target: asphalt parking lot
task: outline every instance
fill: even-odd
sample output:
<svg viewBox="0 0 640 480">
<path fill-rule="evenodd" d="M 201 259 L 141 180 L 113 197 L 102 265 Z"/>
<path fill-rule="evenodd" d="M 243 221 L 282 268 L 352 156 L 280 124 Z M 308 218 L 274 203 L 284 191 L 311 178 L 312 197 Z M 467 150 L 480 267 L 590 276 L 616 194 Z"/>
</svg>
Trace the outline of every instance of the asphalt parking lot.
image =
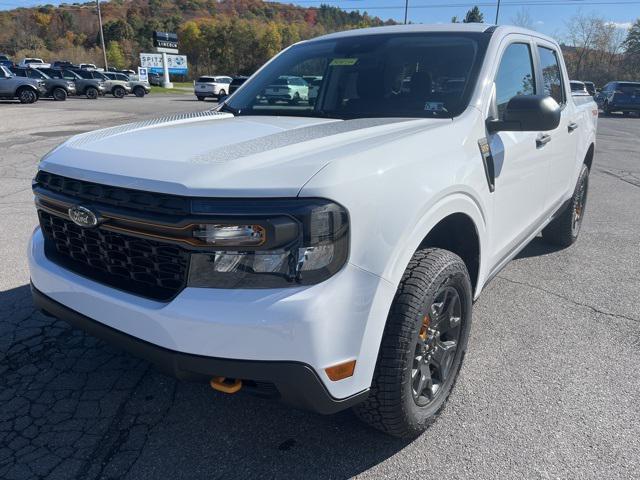
<svg viewBox="0 0 640 480">
<path fill-rule="evenodd" d="M 36 224 L 30 185 L 39 158 L 69 135 L 166 113 L 207 108 L 191 96 L 154 95 L 144 98 L 50 101 L 27 105 L 0 103 L 0 478 L 94 479 L 217 478 L 325 478 L 616 479 L 640 478 L 640 164 L 640 118 L 601 118 L 586 217 L 579 242 L 567 250 L 555 250 L 537 238 L 490 284 L 476 304 L 469 350 L 458 384 L 442 416 L 423 436 L 411 442 L 391 439 L 359 423 L 349 411 L 327 417 L 292 410 L 279 404 L 241 395 L 229 397 L 198 384 L 180 383 L 157 372 L 148 364 L 33 310 L 28 287 L 29 277 L 25 255 L 28 236 Z"/>
</svg>

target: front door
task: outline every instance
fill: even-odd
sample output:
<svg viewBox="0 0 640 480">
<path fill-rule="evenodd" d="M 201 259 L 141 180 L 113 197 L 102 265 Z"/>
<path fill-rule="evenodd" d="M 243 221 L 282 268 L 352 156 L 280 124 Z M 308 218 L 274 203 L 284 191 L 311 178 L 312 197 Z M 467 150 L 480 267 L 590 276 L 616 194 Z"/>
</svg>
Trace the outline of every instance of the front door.
<svg viewBox="0 0 640 480">
<path fill-rule="evenodd" d="M 505 131 L 492 134 L 488 138 L 495 164 L 494 216 L 491 229 L 492 265 L 495 266 L 507 257 L 530 235 L 542 216 L 549 181 L 548 176 L 548 144 L 540 142 L 543 132 L 514 132 Z M 493 117 L 502 118 L 509 100 L 516 95 L 534 95 L 539 91 L 536 85 L 532 46 L 526 37 L 521 38 L 514 35 L 503 46 L 500 62 L 494 79 L 495 87 L 494 103 L 491 108 Z"/>
</svg>

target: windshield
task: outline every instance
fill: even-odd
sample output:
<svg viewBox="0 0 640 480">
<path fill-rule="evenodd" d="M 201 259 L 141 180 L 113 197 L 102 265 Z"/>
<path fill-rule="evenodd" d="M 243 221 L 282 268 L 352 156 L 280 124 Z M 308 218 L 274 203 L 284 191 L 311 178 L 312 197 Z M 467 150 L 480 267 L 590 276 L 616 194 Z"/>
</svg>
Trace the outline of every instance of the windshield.
<svg viewBox="0 0 640 480">
<path fill-rule="evenodd" d="M 411 33 L 407 34 L 377 34 L 308 42 L 295 45 L 276 58 L 225 103 L 227 109 L 241 115 L 287 115 L 341 118 L 385 117 L 435 117 L 446 118 L 458 115 L 466 108 L 475 84 L 490 34 L 474 33 Z M 311 85 L 305 78 L 314 80 Z"/>
<path fill-rule="evenodd" d="M 14 75 L 7 69 L 4 66 L 0 65 L 0 73 L 5 77 L 10 77 Z"/>
</svg>

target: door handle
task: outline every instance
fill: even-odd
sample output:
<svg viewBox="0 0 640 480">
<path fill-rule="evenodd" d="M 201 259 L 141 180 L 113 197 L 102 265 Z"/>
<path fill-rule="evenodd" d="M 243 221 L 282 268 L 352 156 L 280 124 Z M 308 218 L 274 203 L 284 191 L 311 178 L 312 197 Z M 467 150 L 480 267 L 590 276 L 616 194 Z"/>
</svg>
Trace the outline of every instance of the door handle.
<svg viewBox="0 0 640 480">
<path fill-rule="evenodd" d="M 573 122 L 571 122 L 570 124 L 569 122 L 567 129 L 568 127 L 568 132 L 571 133 L 576 130 L 579 126 L 577 123 Z"/>
<path fill-rule="evenodd" d="M 540 134 L 536 139 L 536 146 L 537 148 L 541 148 L 551 141 L 552 137 L 548 134 Z"/>
</svg>

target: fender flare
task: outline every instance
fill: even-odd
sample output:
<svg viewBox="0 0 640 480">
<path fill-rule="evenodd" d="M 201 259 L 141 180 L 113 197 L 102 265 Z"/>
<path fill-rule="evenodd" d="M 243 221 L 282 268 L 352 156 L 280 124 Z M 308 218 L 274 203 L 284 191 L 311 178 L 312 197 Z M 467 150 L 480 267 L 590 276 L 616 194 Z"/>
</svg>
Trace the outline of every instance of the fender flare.
<svg viewBox="0 0 640 480">
<path fill-rule="evenodd" d="M 475 227 L 479 242 L 479 249 L 480 255 L 476 291 L 480 292 L 484 279 L 485 262 L 483 253 L 487 251 L 487 216 L 479 201 L 469 192 L 458 190 L 444 195 L 430 204 L 424 206 L 411 230 L 405 233 L 404 240 L 396 249 L 388 263 L 382 276 L 390 282 L 396 289 L 409 262 L 420 245 L 437 224 L 449 216 L 455 214 L 464 214 L 471 220 Z"/>
</svg>

